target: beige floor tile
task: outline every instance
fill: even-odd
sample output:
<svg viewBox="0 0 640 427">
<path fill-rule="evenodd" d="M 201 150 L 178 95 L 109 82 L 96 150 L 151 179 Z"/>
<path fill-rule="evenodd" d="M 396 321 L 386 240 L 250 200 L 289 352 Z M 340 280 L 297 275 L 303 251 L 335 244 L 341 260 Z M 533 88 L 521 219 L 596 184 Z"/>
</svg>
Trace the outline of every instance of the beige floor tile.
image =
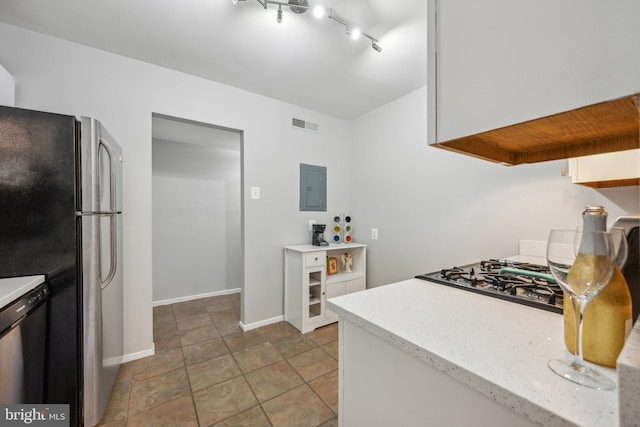
<svg viewBox="0 0 640 427">
<path fill-rule="evenodd" d="M 339 350 L 338 345 L 338 341 L 334 341 L 327 344 L 322 345 L 322 348 L 326 351 L 337 360 L 338 360 L 339 355 L 338 357 Z"/>
<path fill-rule="evenodd" d="M 231 427 L 250 426 L 257 427 L 302 426 L 337 427 L 337 323 L 304 335 L 285 321 L 244 332 L 239 327 L 240 293 L 163 306 L 153 308 L 156 355 L 121 365 L 101 427 L 150 426 L 174 426 Z"/>
<path fill-rule="evenodd" d="M 214 321 L 232 320 L 239 321 L 240 317 L 240 308 L 234 308 L 217 311 L 209 312 L 210 318 Z"/>
<path fill-rule="evenodd" d="M 116 382 L 120 382 L 129 381 L 132 379 L 132 372 L 133 362 L 128 362 L 120 365 L 117 376 L 115 380 Z"/>
<path fill-rule="evenodd" d="M 201 426 L 207 426 L 217 423 L 257 405 L 257 401 L 253 393 L 244 378 L 241 376 L 193 393 L 197 413 Z"/>
<path fill-rule="evenodd" d="M 195 344 L 187 347 L 183 347 L 182 351 L 184 355 L 184 360 L 187 365 L 191 365 L 215 358 L 228 353 L 229 352 L 222 338 L 215 338 L 215 339 L 208 341 Z"/>
<path fill-rule="evenodd" d="M 200 315 L 178 318 L 177 321 L 177 328 L 179 332 L 185 331 L 196 328 L 208 326 L 213 326 L 213 322 L 210 318 L 208 314 L 200 314 Z"/>
<path fill-rule="evenodd" d="M 316 345 L 311 339 L 304 335 L 298 334 L 291 334 L 280 339 L 274 343 L 274 345 L 282 355 L 283 357 L 287 358 L 296 354 L 312 349 L 316 347 Z"/>
<path fill-rule="evenodd" d="M 167 402 L 147 410 L 131 416 L 127 422 L 127 427 L 146 427 L 150 426 L 159 427 L 198 427 L 198 422 L 191 396 L 188 396 Z"/>
<path fill-rule="evenodd" d="M 127 427 L 126 420 L 124 421 L 116 421 L 109 423 L 103 424 L 99 424 L 100 427 Z"/>
<path fill-rule="evenodd" d="M 153 307 L 153 322 L 156 323 L 168 321 L 175 321 L 175 317 L 173 309 L 171 305 L 165 305 L 163 306 Z"/>
<path fill-rule="evenodd" d="M 173 308 L 176 319 L 178 319 L 186 317 L 190 317 L 198 315 L 207 314 L 203 304 L 200 300 L 194 300 L 173 304 Z"/>
<path fill-rule="evenodd" d="M 243 332 L 239 325 L 239 320 L 222 320 L 218 321 L 213 321 L 218 330 L 221 336 L 225 336 L 241 332 Z"/>
<path fill-rule="evenodd" d="M 317 427 L 338 427 L 338 416 L 336 416 L 325 422 L 319 426 Z"/>
<path fill-rule="evenodd" d="M 161 340 L 169 338 L 173 336 L 177 336 L 178 334 L 177 324 L 175 320 L 166 321 L 153 324 L 153 335 L 154 341 Z"/>
<path fill-rule="evenodd" d="M 155 351 L 158 352 L 167 350 L 172 349 L 180 349 L 181 347 L 180 336 L 175 335 L 165 339 L 154 340 Z"/>
<path fill-rule="evenodd" d="M 223 310 L 240 307 L 240 293 L 235 294 L 223 295 L 208 298 L 204 298 L 201 300 L 205 308 L 209 312 L 219 311 Z"/>
<path fill-rule="evenodd" d="M 317 329 L 313 331 L 308 334 L 311 339 L 318 345 L 323 345 L 333 341 L 338 341 L 338 324 L 334 323 Z"/>
<path fill-rule="evenodd" d="M 318 347 L 288 358 L 288 361 L 303 378 L 307 382 L 333 370 L 338 368 L 338 363 L 335 359 L 322 349 Z"/>
<path fill-rule="evenodd" d="M 213 427 L 271 427 L 271 424 L 266 416 L 260 406 L 256 406 L 237 415 L 231 417 L 221 422 L 214 425 Z"/>
<path fill-rule="evenodd" d="M 337 369 L 308 382 L 311 387 L 329 407 L 334 413 L 338 414 L 338 371 Z"/>
<path fill-rule="evenodd" d="M 229 354 L 212 359 L 193 365 L 187 367 L 190 382 L 192 391 L 197 391 L 242 375 L 242 373 L 231 355 Z"/>
<path fill-rule="evenodd" d="M 298 387 L 276 397 L 262 404 L 264 410 L 274 427 L 315 427 L 331 418 L 335 415 L 311 389 L 305 384 Z"/>
<path fill-rule="evenodd" d="M 132 370 L 132 380 L 139 381 L 151 377 L 167 373 L 183 367 L 184 363 L 182 351 L 181 349 L 170 349 L 163 351 L 159 351 L 154 355 L 133 361 Z"/>
<path fill-rule="evenodd" d="M 284 360 L 272 364 L 248 373 L 244 376 L 260 402 L 263 402 L 301 385 L 305 382 L 290 365 Z"/>
<path fill-rule="evenodd" d="M 221 295 L 217 297 L 220 301 L 223 301 L 227 303 L 239 306 L 241 300 L 241 296 L 240 292 L 236 292 L 231 294 Z"/>
<path fill-rule="evenodd" d="M 287 336 L 296 334 L 297 335 L 301 334 L 297 329 L 287 322 L 279 322 L 274 324 L 269 325 L 258 328 L 257 330 L 265 336 L 268 340 L 272 342 L 276 342 L 282 338 Z"/>
<path fill-rule="evenodd" d="M 281 355 L 271 343 L 267 342 L 263 342 L 263 343 L 234 352 L 233 355 L 241 370 L 245 373 L 258 369 L 283 359 Z"/>
<path fill-rule="evenodd" d="M 179 338 L 182 346 L 184 347 L 210 340 L 221 337 L 216 327 L 212 323 L 204 326 L 194 328 L 182 331 L 179 331 Z"/>
<path fill-rule="evenodd" d="M 191 393 L 185 368 L 181 368 L 163 375 L 156 376 L 139 381 L 134 381 L 131 386 L 128 412 L 130 417 L 134 414 L 139 413 L 154 407 L 182 397 L 188 397 Z"/>
<path fill-rule="evenodd" d="M 257 330 L 249 330 L 251 331 L 242 332 L 225 336 L 224 340 L 231 352 L 233 352 L 267 341 L 266 337 Z"/>
<path fill-rule="evenodd" d="M 128 413 L 128 405 L 130 393 L 131 383 L 130 381 L 123 381 L 121 382 L 116 382 L 112 389 L 109 400 L 102 419 L 99 424 L 100 425 L 118 422 L 122 422 L 126 424 Z"/>
</svg>

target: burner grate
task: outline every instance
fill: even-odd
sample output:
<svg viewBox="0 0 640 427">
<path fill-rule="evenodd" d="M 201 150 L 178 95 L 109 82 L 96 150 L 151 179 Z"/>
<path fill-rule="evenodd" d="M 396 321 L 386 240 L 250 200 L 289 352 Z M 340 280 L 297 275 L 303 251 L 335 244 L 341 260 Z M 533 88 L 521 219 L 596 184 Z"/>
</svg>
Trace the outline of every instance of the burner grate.
<svg viewBox="0 0 640 427">
<path fill-rule="evenodd" d="M 430 273 L 416 276 L 416 278 L 447 285 L 547 310 L 559 313 L 563 312 L 563 292 L 553 279 L 547 266 L 499 259 L 489 259 L 468 266 L 443 269 L 438 272 Z"/>
</svg>

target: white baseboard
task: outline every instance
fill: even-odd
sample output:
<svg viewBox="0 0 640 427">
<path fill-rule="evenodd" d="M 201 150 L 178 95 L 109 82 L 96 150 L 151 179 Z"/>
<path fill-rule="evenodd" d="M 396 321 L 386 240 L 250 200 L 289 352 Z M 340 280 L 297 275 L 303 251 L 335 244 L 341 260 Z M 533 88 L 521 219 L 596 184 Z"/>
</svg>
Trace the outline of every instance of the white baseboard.
<svg viewBox="0 0 640 427">
<path fill-rule="evenodd" d="M 237 288 L 235 289 L 225 290 L 202 294 L 181 297 L 170 299 L 155 301 L 152 302 L 153 307 L 167 305 L 176 303 L 189 301 L 199 299 L 231 294 L 240 293 L 242 289 Z"/>
<path fill-rule="evenodd" d="M 153 344 L 151 349 L 145 350 L 139 352 L 126 354 L 122 357 L 122 363 L 124 363 L 139 359 L 150 356 L 153 356 L 155 353 L 155 344 Z"/>
<path fill-rule="evenodd" d="M 239 323 L 239 325 L 243 331 L 247 331 L 258 328 L 259 327 L 265 326 L 283 321 L 285 316 L 281 315 L 268 319 L 266 319 L 261 321 L 248 324 L 245 325 L 241 320 Z"/>
</svg>

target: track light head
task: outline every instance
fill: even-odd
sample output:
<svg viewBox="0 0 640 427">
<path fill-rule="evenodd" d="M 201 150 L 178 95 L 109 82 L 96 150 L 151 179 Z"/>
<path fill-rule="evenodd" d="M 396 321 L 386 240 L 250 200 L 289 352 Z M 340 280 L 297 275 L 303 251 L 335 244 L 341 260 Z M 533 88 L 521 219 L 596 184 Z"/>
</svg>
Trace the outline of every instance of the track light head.
<svg viewBox="0 0 640 427">
<path fill-rule="evenodd" d="M 288 0 L 289 7 L 292 12 L 299 14 L 305 13 L 309 7 L 308 6 L 308 1 L 306 0 Z"/>
<path fill-rule="evenodd" d="M 300 14 L 304 13 L 309 9 L 313 9 L 314 16 L 318 18 L 325 16 L 330 20 L 332 20 L 343 26 L 346 30 L 347 35 L 356 40 L 363 36 L 371 41 L 371 47 L 378 52 L 382 51 L 377 39 L 369 34 L 362 32 L 359 28 L 353 27 L 348 23 L 336 16 L 331 8 L 326 9 L 319 5 L 312 8 L 309 7 L 308 0 L 279 0 L 256 0 L 266 10 L 269 5 L 278 5 L 277 16 L 277 20 L 278 24 L 282 23 L 282 7 L 287 5 L 293 13 Z M 235 6 L 240 1 L 247 1 L 245 0 L 231 0 Z"/>
</svg>

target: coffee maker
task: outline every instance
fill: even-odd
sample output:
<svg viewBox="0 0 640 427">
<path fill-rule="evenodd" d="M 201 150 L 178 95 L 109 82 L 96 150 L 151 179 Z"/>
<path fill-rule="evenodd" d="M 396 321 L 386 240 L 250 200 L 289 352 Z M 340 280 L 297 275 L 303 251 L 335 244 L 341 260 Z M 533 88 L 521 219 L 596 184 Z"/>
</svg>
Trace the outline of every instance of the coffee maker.
<svg viewBox="0 0 640 427">
<path fill-rule="evenodd" d="M 319 224 L 315 224 L 311 227 L 313 227 L 312 241 L 312 245 L 321 246 L 328 246 L 329 244 L 324 239 L 324 233 L 326 226 L 327 225 Z"/>
</svg>

